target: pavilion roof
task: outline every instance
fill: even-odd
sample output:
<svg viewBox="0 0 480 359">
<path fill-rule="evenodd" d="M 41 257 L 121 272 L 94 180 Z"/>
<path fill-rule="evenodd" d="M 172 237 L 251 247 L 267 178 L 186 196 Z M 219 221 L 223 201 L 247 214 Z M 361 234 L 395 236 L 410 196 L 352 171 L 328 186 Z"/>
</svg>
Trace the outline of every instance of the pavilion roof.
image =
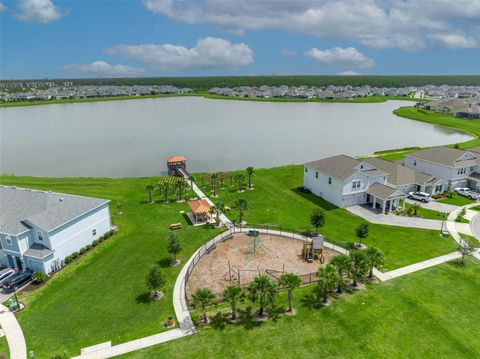
<svg viewBox="0 0 480 359">
<path fill-rule="evenodd" d="M 170 156 L 172 157 L 168 157 L 167 160 L 168 163 L 179 162 L 186 161 L 186 158 L 182 156 Z"/>
<path fill-rule="evenodd" d="M 207 213 L 211 210 L 211 206 L 206 199 L 200 199 L 198 200 L 193 200 L 188 202 L 188 204 L 191 209 L 193 213 Z"/>
</svg>

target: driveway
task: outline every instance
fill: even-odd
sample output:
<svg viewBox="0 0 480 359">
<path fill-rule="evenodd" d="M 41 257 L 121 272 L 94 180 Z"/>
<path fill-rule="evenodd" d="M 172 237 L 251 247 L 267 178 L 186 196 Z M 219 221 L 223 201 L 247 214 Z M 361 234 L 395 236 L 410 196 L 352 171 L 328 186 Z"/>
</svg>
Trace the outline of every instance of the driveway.
<svg viewBox="0 0 480 359">
<path fill-rule="evenodd" d="M 379 224 L 395 226 L 415 228 L 434 230 L 440 231 L 442 223 L 442 221 L 438 220 L 426 219 L 414 217 L 406 217 L 400 216 L 393 214 L 383 214 L 372 211 L 371 206 L 365 205 L 364 206 L 358 205 L 354 205 L 346 208 L 349 212 L 362 218 L 372 223 Z"/>
<path fill-rule="evenodd" d="M 458 206 L 442 203 L 437 202 L 435 201 L 431 201 L 427 203 L 423 203 L 418 201 L 407 199 L 407 203 L 414 204 L 418 204 L 423 208 L 436 211 L 449 213 L 453 211 L 458 208 Z"/>
</svg>

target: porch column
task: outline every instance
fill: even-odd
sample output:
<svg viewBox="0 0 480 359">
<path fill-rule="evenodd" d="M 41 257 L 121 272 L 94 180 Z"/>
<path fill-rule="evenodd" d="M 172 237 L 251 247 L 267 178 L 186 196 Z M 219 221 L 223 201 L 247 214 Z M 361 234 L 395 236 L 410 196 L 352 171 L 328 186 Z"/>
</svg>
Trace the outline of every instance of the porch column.
<svg viewBox="0 0 480 359">
<path fill-rule="evenodd" d="M 386 210 L 386 202 L 387 201 L 383 200 L 382 209 L 382 214 L 385 214 Z"/>
<path fill-rule="evenodd" d="M 394 201 L 392 198 L 389 203 L 389 212 L 391 212 L 393 207 L 393 203 Z"/>
<path fill-rule="evenodd" d="M 13 256 L 12 255 L 12 259 L 15 271 L 16 270 L 18 270 L 17 259 L 17 257 Z"/>
<path fill-rule="evenodd" d="M 376 201 L 376 197 L 374 195 L 373 200 L 372 208 L 375 209 L 376 209 L 376 203 L 377 205 Z"/>
<path fill-rule="evenodd" d="M 406 197 L 403 197 L 403 204 L 402 209 L 405 209 L 406 205 Z"/>
</svg>

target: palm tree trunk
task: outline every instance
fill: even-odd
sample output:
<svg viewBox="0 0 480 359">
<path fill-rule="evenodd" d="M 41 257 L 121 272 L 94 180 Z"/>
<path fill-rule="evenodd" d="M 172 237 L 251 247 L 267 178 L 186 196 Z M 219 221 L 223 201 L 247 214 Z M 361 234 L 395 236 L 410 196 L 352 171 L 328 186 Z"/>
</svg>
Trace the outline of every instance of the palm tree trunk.
<svg viewBox="0 0 480 359">
<path fill-rule="evenodd" d="M 288 311 L 291 312 L 292 312 L 292 292 L 293 292 L 291 288 L 288 292 L 288 298 L 289 306 Z"/>
<path fill-rule="evenodd" d="M 323 298 L 323 302 L 324 304 L 328 302 L 328 293 L 326 289 L 324 292 Z"/>
<path fill-rule="evenodd" d="M 203 314 L 203 318 L 205 325 L 207 322 L 207 313 L 205 310 Z"/>
<path fill-rule="evenodd" d="M 233 301 L 231 306 L 232 314 L 232 319 L 235 320 L 236 318 L 236 305 Z"/>
<path fill-rule="evenodd" d="M 259 316 L 263 316 L 264 314 L 264 308 L 262 304 L 260 307 L 259 314 Z"/>
</svg>

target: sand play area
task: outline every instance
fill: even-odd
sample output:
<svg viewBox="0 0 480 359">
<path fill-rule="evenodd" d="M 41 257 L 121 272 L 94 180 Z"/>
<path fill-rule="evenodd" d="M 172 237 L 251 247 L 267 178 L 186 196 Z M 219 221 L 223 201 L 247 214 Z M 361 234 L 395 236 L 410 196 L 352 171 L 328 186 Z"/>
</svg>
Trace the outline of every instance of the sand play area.
<svg viewBox="0 0 480 359">
<path fill-rule="evenodd" d="M 187 283 L 187 292 L 189 297 L 197 288 L 206 287 L 216 293 L 221 293 L 222 289 L 231 284 L 238 284 L 238 275 L 240 271 L 240 284 L 244 285 L 251 281 L 257 274 L 266 274 L 266 269 L 280 275 L 283 270 L 301 275 L 316 272 L 318 268 L 325 264 L 336 253 L 329 249 L 323 248 L 324 264 L 317 260 L 310 263 L 302 259 L 303 242 L 295 239 L 272 235 L 260 235 L 256 241 L 246 234 L 235 234 L 233 238 L 217 244 L 216 249 L 203 256 L 193 270 Z"/>
</svg>

